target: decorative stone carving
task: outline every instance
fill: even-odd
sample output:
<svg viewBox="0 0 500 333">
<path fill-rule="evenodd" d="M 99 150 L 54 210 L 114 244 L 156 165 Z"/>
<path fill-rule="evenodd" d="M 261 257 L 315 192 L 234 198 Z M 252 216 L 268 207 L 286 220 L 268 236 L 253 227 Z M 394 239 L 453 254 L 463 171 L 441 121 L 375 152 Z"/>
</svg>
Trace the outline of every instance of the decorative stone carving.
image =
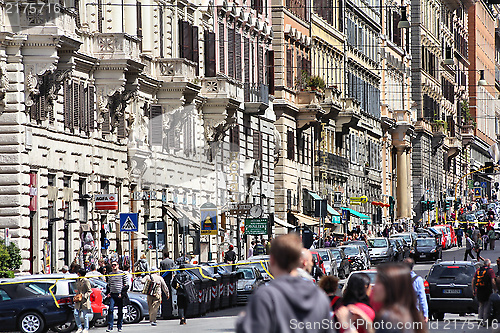
<svg viewBox="0 0 500 333">
<path fill-rule="evenodd" d="M 126 107 L 129 102 L 135 95 L 136 91 L 134 90 L 127 90 L 123 91 L 115 91 L 112 95 L 108 97 L 108 102 L 106 106 L 110 113 L 111 119 L 111 126 L 113 132 L 118 126 L 119 122 L 122 117 L 126 117 L 125 113 Z M 128 132 L 129 126 L 126 126 L 125 131 Z"/>
<path fill-rule="evenodd" d="M 5 104 L 5 95 L 8 89 L 9 84 L 9 80 L 7 76 L 7 72 L 6 65 L 4 62 L 0 67 L 0 105 L 4 106 Z"/>
<path fill-rule="evenodd" d="M 25 104 L 28 107 L 32 106 L 35 100 L 41 96 L 45 96 L 47 111 L 51 112 L 59 90 L 61 88 L 64 81 L 70 78 L 72 69 L 62 70 L 47 69 L 43 74 L 39 75 L 28 74 L 26 82 L 26 87 L 29 94 L 26 99 Z M 5 78 L 7 81 L 7 86 L 9 81 Z"/>
</svg>

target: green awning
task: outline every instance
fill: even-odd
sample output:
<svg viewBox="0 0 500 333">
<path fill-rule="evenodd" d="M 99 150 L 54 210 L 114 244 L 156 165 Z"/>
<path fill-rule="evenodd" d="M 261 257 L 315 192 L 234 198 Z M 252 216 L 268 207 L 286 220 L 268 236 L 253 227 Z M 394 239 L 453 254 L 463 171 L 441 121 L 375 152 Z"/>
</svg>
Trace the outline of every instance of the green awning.
<svg viewBox="0 0 500 333">
<path fill-rule="evenodd" d="M 355 216 L 362 220 L 367 220 L 367 223 L 370 224 L 371 224 L 371 220 L 370 217 L 364 214 L 358 212 L 352 209 L 348 208 L 341 208 L 342 210 L 346 210 L 350 211 L 350 214 Z"/>
<path fill-rule="evenodd" d="M 341 224 L 341 214 L 337 212 L 334 208 L 329 205 L 327 205 L 327 210 L 328 212 L 331 216 L 331 223 Z"/>
<path fill-rule="evenodd" d="M 309 191 L 308 192 L 314 200 L 322 200 L 322 198 L 320 196 L 313 192 Z"/>
</svg>

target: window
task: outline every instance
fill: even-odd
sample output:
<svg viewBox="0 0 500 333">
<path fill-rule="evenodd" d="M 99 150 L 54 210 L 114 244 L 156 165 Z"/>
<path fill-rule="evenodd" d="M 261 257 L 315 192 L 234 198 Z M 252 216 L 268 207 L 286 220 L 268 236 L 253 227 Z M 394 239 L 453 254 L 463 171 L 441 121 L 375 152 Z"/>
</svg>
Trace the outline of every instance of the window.
<svg viewBox="0 0 500 333">
<path fill-rule="evenodd" d="M 109 181 L 103 180 L 100 182 L 101 194 L 109 194 Z"/>
<path fill-rule="evenodd" d="M 260 131 L 256 130 L 254 130 L 253 135 L 253 158 L 256 160 L 262 160 L 262 149 L 263 151 L 262 142 L 262 134 Z"/>
<path fill-rule="evenodd" d="M 179 20 L 179 41 L 180 57 L 192 61 L 197 64 L 196 71 L 196 75 L 198 75 L 199 51 L 198 43 L 199 39 L 199 30 L 197 26 L 193 26 L 190 22 Z"/>
<path fill-rule="evenodd" d="M 6 290 L 0 289 L 0 301 L 10 300 L 12 298 L 4 291 Z"/>
<path fill-rule="evenodd" d="M 220 61 L 219 66 L 219 70 L 221 73 L 225 73 L 225 49 L 224 45 L 226 40 L 224 35 L 225 27 L 223 23 L 219 23 L 219 59 Z"/>
<path fill-rule="evenodd" d="M 293 88 L 293 61 L 292 50 L 289 46 L 286 51 L 286 71 L 287 69 L 286 77 L 286 81 L 287 85 L 289 88 Z"/>
<path fill-rule="evenodd" d="M 210 77 L 215 77 L 216 75 L 216 37 L 214 32 L 205 31 L 205 76 Z"/>
<path fill-rule="evenodd" d="M 292 130 L 288 130 L 287 135 L 287 157 L 288 159 L 293 161 L 295 156 L 295 142 L 294 133 Z"/>
<path fill-rule="evenodd" d="M 287 191 L 287 210 L 291 210 L 292 208 L 292 192 L 289 188 Z"/>
</svg>

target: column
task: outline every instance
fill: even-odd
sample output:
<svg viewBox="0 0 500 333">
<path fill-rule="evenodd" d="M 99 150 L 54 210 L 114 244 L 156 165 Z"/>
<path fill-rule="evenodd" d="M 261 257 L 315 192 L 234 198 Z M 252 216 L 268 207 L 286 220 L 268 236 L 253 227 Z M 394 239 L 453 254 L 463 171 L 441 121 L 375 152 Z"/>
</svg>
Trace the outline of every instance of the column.
<svg viewBox="0 0 500 333">
<path fill-rule="evenodd" d="M 407 184 L 407 169 L 406 146 L 397 146 L 397 189 L 396 193 L 397 207 L 397 218 L 407 217 L 408 205 Z"/>
</svg>

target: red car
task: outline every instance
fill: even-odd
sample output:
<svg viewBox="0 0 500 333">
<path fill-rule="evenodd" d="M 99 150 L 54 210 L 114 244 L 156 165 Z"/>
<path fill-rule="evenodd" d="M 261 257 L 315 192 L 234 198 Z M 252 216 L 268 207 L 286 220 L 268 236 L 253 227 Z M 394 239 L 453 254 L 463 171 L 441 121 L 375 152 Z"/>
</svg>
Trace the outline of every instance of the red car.
<svg viewBox="0 0 500 333">
<path fill-rule="evenodd" d="M 316 264 L 320 267 L 324 275 L 325 274 L 326 276 L 326 272 L 325 268 L 324 263 L 320 255 L 317 251 L 311 251 L 312 256 L 313 254 L 313 259 Z"/>
</svg>

